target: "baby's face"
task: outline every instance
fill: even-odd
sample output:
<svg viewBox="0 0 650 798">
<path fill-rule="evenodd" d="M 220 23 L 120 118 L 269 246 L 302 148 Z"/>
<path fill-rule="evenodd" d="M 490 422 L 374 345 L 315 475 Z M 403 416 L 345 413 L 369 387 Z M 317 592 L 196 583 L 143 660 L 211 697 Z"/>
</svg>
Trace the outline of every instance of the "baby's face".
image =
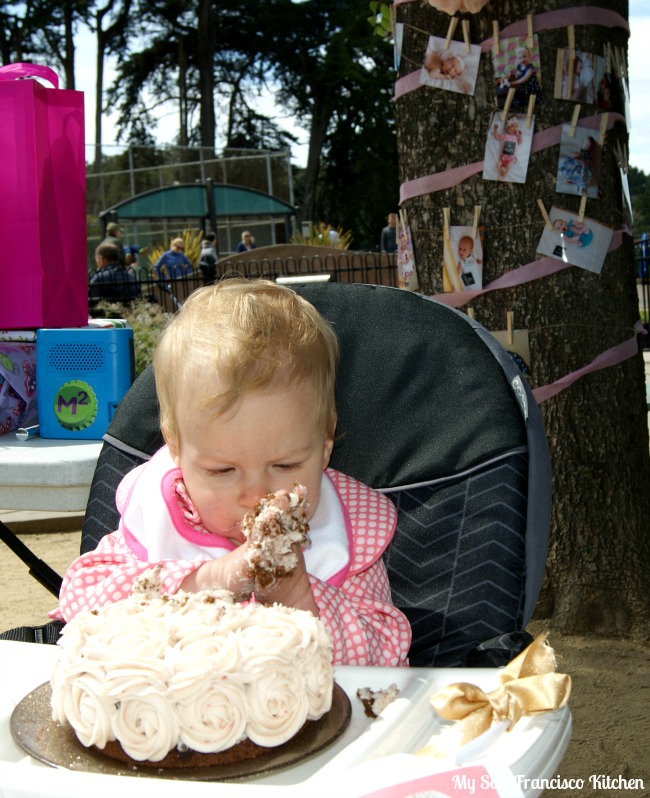
<svg viewBox="0 0 650 798">
<path fill-rule="evenodd" d="M 459 257 L 463 259 L 467 258 L 471 255 L 473 247 L 470 241 L 459 241 L 458 249 Z"/>
<path fill-rule="evenodd" d="M 523 49 L 519 51 L 518 58 L 519 62 L 523 65 L 527 65 L 530 61 L 531 56 L 528 50 Z"/>
<path fill-rule="evenodd" d="M 454 78 L 461 74 L 462 70 L 460 63 L 457 57 L 453 56 L 444 60 L 441 66 L 441 72 L 450 78 Z"/>
<path fill-rule="evenodd" d="M 333 444 L 333 439 L 325 434 L 312 390 L 298 384 L 292 388 L 258 391 L 247 394 L 231 411 L 213 418 L 210 410 L 198 408 L 196 402 L 190 402 L 178 416 L 180 440 L 179 448 L 170 444 L 170 452 L 181 471 L 189 495 L 207 530 L 241 544 L 244 540 L 240 527 L 243 516 L 253 509 L 261 498 L 280 489 L 291 489 L 298 481 L 306 486 L 308 493 L 307 519 L 312 516 L 319 502 L 322 471 L 328 464 Z"/>
<path fill-rule="evenodd" d="M 559 233 L 566 233 L 568 230 L 568 226 L 567 222 L 563 219 L 557 219 L 553 224 L 555 231 Z"/>
</svg>

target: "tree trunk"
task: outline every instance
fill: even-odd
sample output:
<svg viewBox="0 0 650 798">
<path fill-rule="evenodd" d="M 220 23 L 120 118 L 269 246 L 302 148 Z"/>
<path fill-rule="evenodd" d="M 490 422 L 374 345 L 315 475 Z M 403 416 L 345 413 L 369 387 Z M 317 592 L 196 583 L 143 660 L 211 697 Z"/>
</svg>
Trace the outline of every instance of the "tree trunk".
<svg viewBox="0 0 650 798">
<path fill-rule="evenodd" d="M 216 137 L 215 92 L 214 77 L 215 33 L 215 22 L 211 0 L 200 0 L 198 12 L 198 49 L 197 56 L 198 60 L 200 108 L 200 126 L 201 146 L 210 148 L 214 152 Z"/>
<path fill-rule="evenodd" d="M 327 92 L 330 90 L 325 90 L 325 96 L 314 98 L 310 127 L 308 155 L 305 175 L 303 203 L 299 213 L 301 221 L 311 221 L 315 223 L 320 220 L 314 219 L 316 200 L 316 187 L 320 166 L 320 161 L 328 130 L 332 111 Z"/>
<path fill-rule="evenodd" d="M 96 63 L 95 108 L 95 139 L 94 164 L 93 168 L 95 173 L 99 174 L 102 170 L 102 122 L 104 107 L 104 68 L 106 45 L 106 36 L 102 28 L 103 12 L 98 11 L 96 18 L 96 40 L 97 44 Z"/>
<path fill-rule="evenodd" d="M 551 448 L 554 498 L 547 575 L 537 615 L 549 619 L 561 633 L 582 631 L 647 638 L 650 627 L 650 466 L 643 361 L 640 353 L 618 365 L 589 375 L 541 405 Z M 524 285 L 486 293 L 470 302 L 477 320 L 489 330 L 505 329 L 507 311 L 514 311 L 515 328 L 529 331 L 531 358 L 530 384 L 537 388 L 586 365 L 605 350 L 632 337 L 638 314 L 632 237 L 624 233 L 621 246 L 607 254 L 601 275 L 574 266 Z M 535 252 L 545 224 L 536 200 L 579 213 L 580 196 L 555 193 L 559 148 L 558 144 L 531 154 L 525 184 L 484 180 L 481 171 L 454 186 L 403 201 L 413 236 L 420 290 L 428 295 L 442 292 L 443 208 L 450 208 L 451 225 L 472 225 L 475 205 L 481 205 L 480 225 L 484 228 L 484 286 L 505 273 L 541 257 Z M 491 114 L 495 109 L 492 57 L 488 50 L 481 57 L 474 96 L 423 85 L 397 98 L 396 111 L 401 183 L 483 161 Z M 446 39 L 451 17 L 418 0 L 398 5 L 397 20 L 405 23 L 400 77 L 420 69 L 430 34 Z M 535 107 L 535 132 L 570 122 L 576 103 L 553 98 L 557 50 L 568 46 L 567 27 L 538 31 L 544 101 Z M 586 216 L 619 231 L 625 224 L 615 143 L 627 145 L 626 126 L 618 121 L 609 131 L 603 148 L 601 197 L 587 200 Z M 525 18 L 530 6 L 518 0 L 492 0 L 482 12 L 468 16 L 471 42 L 477 44 L 491 38 L 495 18 L 501 28 Z M 581 24 L 575 26 L 575 49 L 602 55 L 606 41 L 626 53 L 628 34 L 623 28 Z M 535 7 L 535 13 L 592 4 L 586 1 L 546 0 Z M 627 18 L 627 1 L 613 0 L 606 7 Z M 580 117 L 590 116 L 600 111 L 593 105 L 582 104 Z M 462 41 L 461 24 L 453 38 Z"/>
</svg>

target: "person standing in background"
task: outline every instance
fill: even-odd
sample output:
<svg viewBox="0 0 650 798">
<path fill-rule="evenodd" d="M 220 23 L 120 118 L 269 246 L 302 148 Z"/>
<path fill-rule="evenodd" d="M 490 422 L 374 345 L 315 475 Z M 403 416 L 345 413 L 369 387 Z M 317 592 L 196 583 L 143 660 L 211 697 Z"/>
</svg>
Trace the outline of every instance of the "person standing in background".
<svg viewBox="0 0 650 798">
<path fill-rule="evenodd" d="M 139 288 L 133 270 L 120 265 L 118 247 L 111 243 L 102 243 L 96 248 L 95 255 L 96 271 L 92 276 L 89 282 L 89 300 L 92 306 L 96 305 L 99 300 L 104 299 L 110 301 L 129 302 L 138 296 Z"/>
<path fill-rule="evenodd" d="M 241 241 L 237 247 L 237 253 L 240 253 L 252 250 L 256 248 L 252 234 L 248 231 L 244 231 L 241 237 Z"/>
<path fill-rule="evenodd" d="M 184 253 L 185 245 L 182 238 L 176 238 L 172 240 L 170 249 L 164 252 L 159 258 L 154 267 L 157 277 L 161 279 L 177 279 L 192 274 L 193 271 L 191 262 Z"/>
<path fill-rule="evenodd" d="M 117 247 L 119 258 L 119 262 L 122 266 L 126 266 L 126 256 L 124 244 L 121 238 L 122 234 L 122 230 L 117 222 L 110 222 L 106 228 L 106 235 L 101 244 L 112 244 Z"/>
<path fill-rule="evenodd" d="M 205 285 L 213 284 L 216 276 L 217 254 L 217 237 L 215 233 L 209 231 L 202 242 L 199 262 L 198 267 L 203 279 Z"/>
<path fill-rule="evenodd" d="M 387 219 L 387 226 L 382 229 L 380 243 L 380 248 L 382 252 L 393 253 L 397 251 L 397 236 L 396 232 L 397 218 L 397 213 L 389 213 Z"/>
</svg>

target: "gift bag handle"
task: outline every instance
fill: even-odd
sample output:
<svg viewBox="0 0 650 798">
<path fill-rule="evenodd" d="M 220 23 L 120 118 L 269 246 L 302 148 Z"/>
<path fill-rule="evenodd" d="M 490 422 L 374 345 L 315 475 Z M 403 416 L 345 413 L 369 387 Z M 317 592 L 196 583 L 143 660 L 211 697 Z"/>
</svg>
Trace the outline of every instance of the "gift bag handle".
<svg viewBox="0 0 650 798">
<path fill-rule="evenodd" d="M 0 67 L 0 80 L 12 80 L 24 78 L 32 78 L 37 77 L 42 78 L 50 82 L 55 89 L 58 88 L 59 82 L 57 73 L 49 67 L 34 64 L 26 62 L 19 62 Z"/>
</svg>

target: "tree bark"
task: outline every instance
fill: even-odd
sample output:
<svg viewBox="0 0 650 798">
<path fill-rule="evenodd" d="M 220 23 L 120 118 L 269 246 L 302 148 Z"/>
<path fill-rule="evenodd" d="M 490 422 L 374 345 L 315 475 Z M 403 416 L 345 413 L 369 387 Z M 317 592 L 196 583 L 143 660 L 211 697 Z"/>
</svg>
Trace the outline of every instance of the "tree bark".
<svg viewBox="0 0 650 798">
<path fill-rule="evenodd" d="M 198 16 L 198 49 L 197 56 L 198 60 L 200 111 L 200 128 L 201 146 L 210 148 L 214 152 L 216 137 L 215 88 L 214 73 L 215 41 L 215 20 L 211 0 L 199 0 Z"/>
<path fill-rule="evenodd" d="M 647 638 L 650 628 L 650 466 L 643 358 L 640 353 L 617 366 L 592 373 L 541 405 L 551 448 L 554 498 L 547 575 L 537 611 L 563 633 L 582 631 Z M 575 266 L 517 287 L 486 293 L 471 302 L 477 320 L 489 330 L 505 329 L 507 311 L 514 311 L 515 328 L 529 330 L 531 357 L 530 384 L 542 386 L 586 365 L 605 350 L 630 338 L 638 315 L 632 236 L 624 233 L 622 245 L 608 254 L 600 276 Z M 404 201 L 411 228 L 420 288 L 425 295 L 442 292 L 443 208 L 451 208 L 451 225 L 472 225 L 474 205 L 481 205 L 480 225 L 484 228 L 484 285 L 540 256 L 535 253 L 544 225 L 536 200 L 578 213 L 580 197 L 555 192 L 559 145 L 531 154 L 525 184 L 482 180 L 481 172 L 450 188 Z M 494 102 L 491 52 L 484 52 L 481 57 L 474 97 L 423 85 L 396 100 L 396 113 L 401 183 L 482 161 Z M 446 39 L 451 17 L 418 0 L 398 5 L 397 20 L 405 23 L 400 77 L 421 68 L 429 34 Z M 600 198 L 587 200 L 586 216 L 619 231 L 625 225 L 619 169 L 614 152 L 615 143 L 627 145 L 626 125 L 617 122 L 608 132 L 604 147 Z M 557 50 L 568 46 L 566 27 L 538 32 L 544 102 L 535 107 L 535 132 L 570 122 L 575 103 L 553 98 Z M 498 20 L 500 29 L 525 18 L 530 7 L 519 0 L 492 0 L 482 12 L 468 16 L 471 42 L 480 43 L 492 37 L 492 20 Z M 606 41 L 626 54 L 628 33 L 618 27 L 575 25 L 576 49 L 602 55 Z M 595 3 L 577 1 L 546 0 L 535 7 L 535 13 Z M 614 0 L 599 4 L 627 18 L 627 1 Z M 580 116 L 590 116 L 600 111 L 594 105 L 582 105 Z M 455 38 L 461 40 L 460 23 Z"/>
</svg>

